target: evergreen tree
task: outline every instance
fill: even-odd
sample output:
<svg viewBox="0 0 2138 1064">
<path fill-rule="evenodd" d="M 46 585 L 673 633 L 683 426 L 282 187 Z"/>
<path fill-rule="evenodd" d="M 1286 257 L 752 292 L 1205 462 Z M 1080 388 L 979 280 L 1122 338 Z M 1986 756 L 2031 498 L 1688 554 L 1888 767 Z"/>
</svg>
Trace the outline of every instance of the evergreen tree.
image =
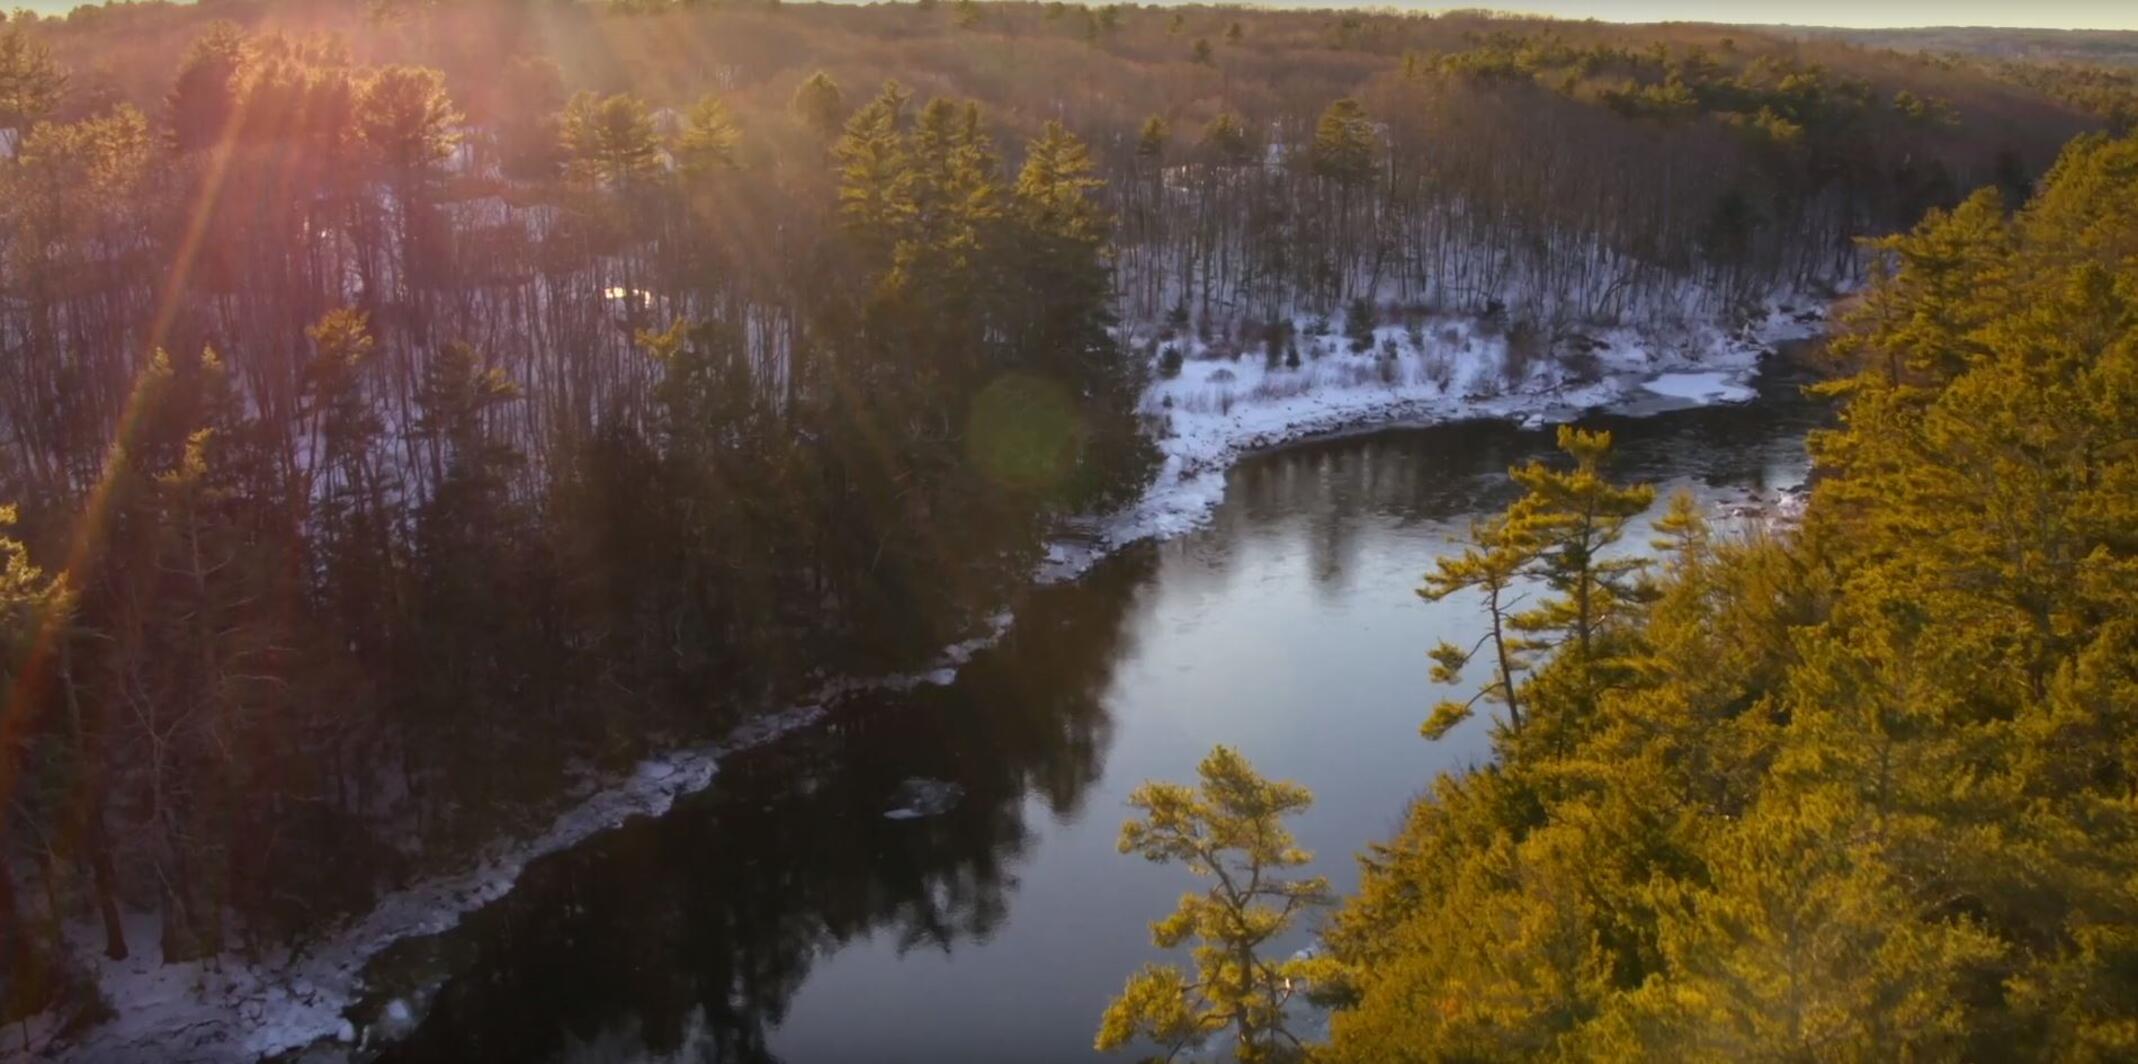
<svg viewBox="0 0 2138 1064">
<path fill-rule="evenodd" d="M 231 133 L 236 111 L 238 78 L 244 63 L 245 35 L 232 23 L 217 21 L 189 46 L 166 102 L 175 147 L 182 153 L 197 151 L 216 144 Z"/>
<path fill-rule="evenodd" d="M 1205 150 L 1210 152 L 1223 162 L 1232 165 L 1243 164 L 1251 156 L 1252 146 L 1247 132 L 1239 117 L 1229 112 L 1222 112 L 1207 123 L 1203 131 L 1201 143 Z"/>
<path fill-rule="evenodd" d="M 1361 105 L 1354 99 L 1343 98 L 1331 103 L 1318 120 L 1310 150 L 1310 157 L 1315 174 L 1343 185 L 1356 185 L 1373 174 L 1377 146 L 1377 136 Z"/>
<path fill-rule="evenodd" d="M 822 70 L 813 73 L 798 86 L 791 103 L 791 109 L 806 127 L 827 139 L 838 136 L 848 116 L 843 93 L 836 81 Z"/>
<path fill-rule="evenodd" d="M 1284 871 L 1307 864 L 1312 857 L 1296 847 L 1283 819 L 1306 810 L 1312 795 L 1296 784 L 1265 780 L 1235 751 L 1219 745 L 1198 765 L 1199 787 L 1148 781 L 1129 800 L 1144 816 L 1124 823 L 1118 848 L 1157 863 L 1184 863 L 1191 872 L 1214 880 L 1205 892 L 1184 895 L 1174 912 L 1151 926 L 1153 943 L 1163 950 L 1193 941 L 1194 975 L 1172 966 L 1150 965 L 1133 975 L 1102 1021 L 1095 1048 L 1106 1052 L 1143 1040 L 1157 1044 L 1170 1057 L 1205 1044 L 1215 1033 L 1230 1032 L 1234 1057 L 1247 1063 L 1299 1059 L 1305 1046 L 1290 1029 L 1290 1004 L 1324 967 L 1305 959 L 1271 960 L 1259 952 L 1306 912 L 1327 902 L 1327 883 L 1322 877 L 1288 878 Z"/>
<path fill-rule="evenodd" d="M 684 128 L 677 137 L 673 152 L 679 168 L 687 177 L 700 178 L 715 172 L 733 168 L 738 165 L 737 152 L 741 142 L 741 133 L 725 104 L 716 96 L 709 94 L 699 100 L 689 112 Z"/>
<path fill-rule="evenodd" d="M 458 144 L 461 116 L 445 92 L 443 76 L 436 70 L 398 66 L 376 72 L 364 83 L 356 108 L 356 129 L 364 144 L 387 172 L 402 181 L 421 174 L 443 161 Z"/>
<path fill-rule="evenodd" d="M 1511 513 L 1512 534 L 1538 545 L 1538 573 L 1558 596 L 1515 618 L 1516 628 L 1569 642 L 1585 661 L 1597 660 L 1601 643 L 1638 592 L 1633 583 L 1647 563 L 1641 558 L 1606 558 L 1605 553 L 1622 538 L 1626 523 L 1652 505 L 1655 491 L 1648 485 L 1618 486 L 1603 474 L 1612 444 L 1610 432 L 1590 432 L 1562 424 L 1558 431 L 1558 447 L 1576 463 L 1564 471 L 1537 461 L 1509 471 L 1512 478 L 1527 494 Z"/>
<path fill-rule="evenodd" d="M 1432 677 L 1437 684 L 1458 683 L 1461 671 L 1480 651 L 1491 649 L 1494 679 L 1466 701 L 1441 701 L 1421 729 L 1428 739 L 1439 739 L 1470 716 L 1479 698 L 1507 706 L 1510 727 L 1521 729 L 1520 677 L 1530 666 L 1531 653 L 1541 648 L 1513 629 L 1517 583 L 1533 559 L 1538 546 L 1528 538 L 1526 515 L 1517 513 L 1473 524 L 1461 555 L 1439 557 L 1435 573 L 1428 574 L 1417 594 L 1431 602 L 1471 589 L 1479 591 L 1490 628 L 1467 650 L 1443 640 L 1431 653 L 1435 664 Z"/>
<path fill-rule="evenodd" d="M 908 164 L 905 141 L 905 108 L 911 97 L 896 82 L 887 82 L 876 97 L 847 120 L 844 134 L 833 150 L 840 180 L 839 205 L 841 219 L 849 231 L 887 255 L 908 222 Z"/>
<path fill-rule="evenodd" d="M 55 633 L 62 639 L 75 602 L 62 577 L 48 576 L 30 560 L 26 546 L 3 533 L 12 532 L 18 511 L 12 505 L 0 506 L 0 689 L 9 692 L 11 711 L 5 729 L 0 731 L 0 792 L 15 796 L 31 774 L 31 722 L 18 715 L 29 712 L 27 697 L 36 681 L 30 670 L 49 669 Z M 56 992 L 60 981 L 61 943 L 40 937 L 26 919 L 12 867 L 0 867 L 0 959 L 5 961 L 5 975 L 0 977 L 0 1017 L 19 1018 L 43 1009 Z M 17 797 L 0 823 L 17 830 Z M 123 959 L 122 943 L 116 951 Z"/>
<path fill-rule="evenodd" d="M 1162 157 L 1171 134 L 1170 128 L 1162 116 L 1152 115 L 1146 119 L 1139 132 L 1136 152 L 1139 158 L 1156 160 Z"/>
<path fill-rule="evenodd" d="M 69 80 L 66 70 L 55 61 L 48 46 L 30 36 L 24 26 L 17 23 L 0 28 L 0 129 L 14 129 L 20 134 L 47 118 L 59 104 L 66 92 Z"/>
<path fill-rule="evenodd" d="M 662 165 L 660 140 L 645 101 L 626 93 L 603 97 L 588 91 L 575 94 L 566 105 L 559 126 L 570 170 L 580 180 L 597 187 L 620 190 L 647 179 L 659 171 Z"/>
</svg>

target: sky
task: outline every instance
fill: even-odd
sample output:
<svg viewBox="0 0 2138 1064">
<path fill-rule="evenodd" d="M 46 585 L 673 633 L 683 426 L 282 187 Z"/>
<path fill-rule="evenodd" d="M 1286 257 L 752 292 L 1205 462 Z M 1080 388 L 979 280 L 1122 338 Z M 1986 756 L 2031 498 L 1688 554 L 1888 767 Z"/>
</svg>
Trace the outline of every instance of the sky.
<svg viewBox="0 0 2138 1064">
<path fill-rule="evenodd" d="M 2138 30 L 2138 0 L 1722 0 L 1504 0 L 1479 6 L 1569 17 L 1641 22 L 1672 20 L 1858 27 L 1963 26 Z"/>
<path fill-rule="evenodd" d="M 1479 0 L 1475 3 L 1414 3 L 1403 0 L 1305 0 L 1301 3 L 1255 0 L 1269 6 L 1375 6 L 1424 7 L 1431 10 L 1470 6 L 1568 17 L 1637 22 L 1672 20 L 1852 27 L 1985 26 L 2138 30 L 2138 0 Z M 77 0 L 26 0 L 28 8 L 53 14 L 75 7 Z M 0 7 L 22 6 L 25 0 L 0 0 Z"/>
</svg>

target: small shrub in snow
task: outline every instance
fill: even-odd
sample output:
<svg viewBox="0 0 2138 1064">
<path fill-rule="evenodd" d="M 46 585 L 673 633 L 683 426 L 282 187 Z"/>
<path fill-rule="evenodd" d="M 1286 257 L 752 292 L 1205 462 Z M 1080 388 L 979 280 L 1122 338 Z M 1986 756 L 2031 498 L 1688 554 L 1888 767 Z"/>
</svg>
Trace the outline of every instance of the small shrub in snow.
<svg viewBox="0 0 2138 1064">
<path fill-rule="evenodd" d="M 1215 384 L 1229 384 L 1238 378 L 1232 370 L 1220 368 L 1207 376 L 1206 381 Z"/>
<path fill-rule="evenodd" d="M 1449 325 L 1441 328 L 1438 333 L 1437 338 L 1440 345 L 1451 350 L 1459 347 L 1465 350 L 1469 350 L 1464 333 L 1457 326 Z"/>
<path fill-rule="evenodd" d="M 1505 382 L 1511 387 L 1519 384 L 1527 379 L 1535 362 L 1543 355 L 1546 344 L 1541 330 L 1531 323 L 1524 321 L 1515 324 L 1508 332 L 1502 366 Z"/>
<path fill-rule="evenodd" d="M 1161 340 L 1172 340 L 1184 333 L 1189 323 L 1190 315 L 1184 298 L 1168 312 L 1164 330 L 1160 334 Z"/>
<path fill-rule="evenodd" d="M 1355 388 L 1368 384 L 1378 382 L 1381 378 L 1377 362 L 1353 362 L 1347 361 L 1335 366 L 1335 382 L 1337 386 L 1345 388 Z"/>
<path fill-rule="evenodd" d="M 1284 364 L 1288 369 L 1295 370 L 1300 369 L 1301 361 L 1299 347 L 1296 340 L 1287 341 Z"/>
<path fill-rule="evenodd" d="M 1589 384 L 1600 380 L 1603 374 L 1602 362 L 1593 349 L 1584 348 L 1570 351 L 1561 357 L 1560 361 L 1570 381 L 1579 384 Z"/>
<path fill-rule="evenodd" d="M 1454 361 L 1451 354 L 1444 350 L 1429 353 L 1422 358 L 1422 369 L 1425 377 L 1444 393 L 1452 383 L 1454 375 Z"/>
<path fill-rule="evenodd" d="M 1288 320 L 1271 319 L 1262 326 L 1262 336 L 1265 349 L 1265 366 L 1269 369 L 1274 369 L 1284 362 L 1287 346 L 1293 343 L 1293 324 Z M 1296 359 L 1293 364 L 1296 368 Z"/>
<path fill-rule="evenodd" d="M 1263 378 L 1249 393 L 1249 398 L 1257 402 L 1266 402 L 1287 399 L 1303 394 L 1310 389 L 1312 382 L 1307 376 L 1298 374 L 1271 374 Z"/>
<path fill-rule="evenodd" d="M 1352 353 L 1363 353 L 1373 348 L 1376 313 L 1372 301 L 1363 297 L 1353 299 L 1346 314 L 1346 333 Z"/>
<path fill-rule="evenodd" d="M 1237 399 L 1229 385 L 1221 385 L 1215 388 L 1200 390 L 1185 398 L 1180 405 L 1186 412 L 1196 414 L 1229 413 Z"/>
<path fill-rule="evenodd" d="M 1170 379 L 1177 378 L 1181 373 L 1183 362 L 1183 355 L 1178 345 L 1169 344 L 1164 347 L 1159 359 L 1159 370 L 1161 378 Z"/>
<path fill-rule="evenodd" d="M 1309 323 L 1306 329 L 1306 334 L 1310 337 L 1320 338 L 1327 335 L 1330 330 L 1330 323 L 1327 315 L 1316 315 Z"/>
</svg>

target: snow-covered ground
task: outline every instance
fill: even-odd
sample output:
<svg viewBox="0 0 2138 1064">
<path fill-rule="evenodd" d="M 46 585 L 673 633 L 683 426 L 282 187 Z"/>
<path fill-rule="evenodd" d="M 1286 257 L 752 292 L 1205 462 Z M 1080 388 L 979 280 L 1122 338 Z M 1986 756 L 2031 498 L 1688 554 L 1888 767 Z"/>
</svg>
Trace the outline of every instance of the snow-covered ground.
<svg viewBox="0 0 2138 1064">
<path fill-rule="evenodd" d="M 1642 383 L 1642 388 L 1653 394 L 1695 402 L 1744 402 L 1756 397 L 1754 389 L 1734 379 L 1730 373 L 1718 371 L 1705 372 L 1667 373 Z"/>
<path fill-rule="evenodd" d="M 1303 437 L 1370 426 L 1503 416 L 1541 424 L 1643 396 L 1673 405 L 1742 401 L 1752 394 L 1746 383 L 1772 344 L 1823 332 L 1823 317 L 1782 304 L 1734 333 L 1717 326 L 1599 329 L 1572 341 L 1589 355 L 1568 360 L 1547 352 L 1509 364 L 1509 340 L 1472 320 L 1449 318 L 1378 328 L 1370 351 L 1353 354 L 1339 327 L 1314 337 L 1305 318 L 1296 323 L 1299 367 L 1269 366 L 1259 344 L 1233 359 L 1190 337 L 1178 338 L 1184 359 L 1178 376 L 1156 382 L 1145 396 L 1145 411 L 1163 423 L 1160 470 L 1141 499 L 1117 512 L 1080 521 L 1083 534 L 1054 544 L 1036 575 L 1043 582 L 1073 578 L 1112 550 L 1141 539 L 1176 536 L 1205 522 L 1223 496 L 1226 469 L 1243 454 Z M 50 1060 L 216 1062 L 251 1060 L 316 1044 L 360 1044 L 384 1032 L 357 1030 L 344 1013 L 360 997 L 365 963 L 396 940 L 444 931 L 509 891 L 527 864 L 636 817 L 662 815 L 680 798 L 711 785 L 721 756 L 770 741 L 823 719 L 826 704 L 854 691 L 951 683 L 964 663 L 1005 634 L 1013 619 L 1004 613 L 980 636 L 948 648 L 930 668 L 909 675 L 829 682 L 806 701 L 739 728 L 719 743 L 683 749 L 641 763 L 626 777 L 587 782 L 571 807 L 534 838 L 499 843 L 464 870 L 384 897 L 371 912 L 298 955 L 279 953 L 249 962 L 232 955 L 206 961 L 161 965 L 153 917 L 136 917 L 129 933 L 135 956 L 119 963 L 102 959 L 93 928 L 78 928 L 77 956 L 86 959 L 114 1016 L 72 1041 L 53 1038 L 54 1019 L 42 1016 L 21 1031 Z M 396 1001 L 378 1027 L 414 1023 L 408 1006 Z"/>
<path fill-rule="evenodd" d="M 1820 335 L 1826 327 L 1822 300 L 1781 300 L 1749 324 L 1731 330 L 1715 324 L 1601 328 L 1561 342 L 1588 348 L 1588 356 L 1569 359 L 1547 353 L 1509 362 L 1509 340 L 1472 319 L 1437 319 L 1376 329 L 1370 350 L 1353 354 L 1338 322 L 1322 337 L 1308 335 L 1309 319 L 1294 322 L 1300 365 L 1269 365 L 1264 346 L 1254 343 L 1236 357 L 1211 357 L 1212 348 L 1191 336 L 1171 340 L 1185 353 L 1178 376 L 1157 381 L 1145 396 L 1145 411 L 1165 422 L 1160 470 L 1141 499 L 1122 511 L 1083 523 L 1082 535 L 1053 544 L 1039 575 L 1044 582 L 1074 578 L 1115 548 L 1140 540 L 1175 536 L 1204 523 L 1224 496 L 1227 469 L 1243 454 L 1311 436 L 1383 425 L 1421 425 L 1476 418 L 1510 418 L 1532 425 L 1572 419 L 1588 408 L 1611 407 L 1646 413 L 1690 405 L 1750 400 L 1758 360 L 1778 343 Z"/>
</svg>

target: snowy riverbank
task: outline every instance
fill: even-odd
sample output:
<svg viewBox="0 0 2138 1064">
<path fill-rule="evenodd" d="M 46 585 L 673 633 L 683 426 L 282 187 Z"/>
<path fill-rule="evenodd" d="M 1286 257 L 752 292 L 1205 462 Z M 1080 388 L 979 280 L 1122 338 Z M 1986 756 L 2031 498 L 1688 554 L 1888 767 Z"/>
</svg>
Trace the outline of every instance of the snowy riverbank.
<svg viewBox="0 0 2138 1064">
<path fill-rule="evenodd" d="M 1302 354 L 1297 368 L 1270 362 L 1259 348 L 1232 357 L 1212 357 L 1213 347 L 1190 337 L 1176 341 L 1185 351 L 1178 375 L 1155 383 L 1145 397 L 1145 412 L 1166 422 L 1158 474 L 1139 501 L 1117 513 L 1085 523 L 1080 536 L 1054 545 L 1039 575 L 1043 582 L 1074 578 L 1112 550 L 1143 539 L 1172 537 L 1201 525 L 1223 499 L 1227 470 L 1246 453 L 1328 433 L 1479 418 L 1508 418 L 1532 425 L 1567 420 L 1600 406 L 1641 414 L 1710 403 L 1747 401 L 1755 395 L 1747 383 L 1776 344 L 1823 335 L 1827 325 L 1823 300 L 1785 300 L 1770 304 L 1760 318 L 1735 330 L 1708 324 L 1597 329 L 1573 341 L 1588 349 L 1585 358 L 1512 356 L 1509 338 L 1464 318 L 1376 328 L 1370 349 L 1354 354 L 1341 332 L 1314 338 L 1305 319 L 1294 324 Z"/>
<path fill-rule="evenodd" d="M 1522 356 L 1511 351 L 1508 338 L 1471 320 L 1441 319 L 1377 329 L 1367 351 L 1351 353 L 1344 335 L 1308 336 L 1312 322 L 1299 322 L 1300 363 L 1270 366 L 1259 348 L 1234 357 L 1184 338 L 1179 374 L 1155 383 L 1145 397 L 1145 410 L 1165 425 L 1158 474 L 1140 500 L 1118 512 L 1076 523 L 1078 534 L 1054 544 L 1037 576 L 1042 582 L 1073 578 L 1111 551 L 1140 540 L 1176 536 L 1205 522 L 1223 497 L 1227 469 L 1244 454 L 1310 436 L 1387 425 L 1495 417 L 1539 423 L 1568 419 L 1599 405 L 1643 412 L 1750 398 L 1746 383 L 1773 344 L 1822 332 L 1824 320 L 1800 306 L 1773 306 L 1760 321 L 1732 332 L 1713 326 L 1600 330 L 1575 338 L 1581 357 Z M 103 959 L 86 927 L 75 946 L 114 1011 L 110 1019 L 63 1044 L 52 1039 L 52 1019 L 25 1030 L 32 1045 L 48 1044 L 54 1060 L 116 1061 L 245 1061 L 311 1046 L 358 1046 L 420 1019 L 421 1001 L 391 1003 L 367 1030 L 350 1021 L 347 1010 L 363 996 L 365 964 L 397 940 L 441 932 L 510 891 L 527 865 L 639 816 L 662 816 L 679 799 L 713 784 L 721 757 L 814 725 L 838 698 L 859 691 L 951 683 L 962 665 L 1010 629 L 1006 613 L 973 639 L 947 649 L 925 670 L 900 676 L 830 682 L 802 703 L 738 729 L 721 741 L 642 761 L 627 777 L 584 782 L 569 807 L 536 836 L 497 844 L 462 872 L 392 894 L 306 952 L 165 965 L 157 961 L 154 919 L 140 917 L 128 931 L 136 956 L 118 963 Z"/>
</svg>

